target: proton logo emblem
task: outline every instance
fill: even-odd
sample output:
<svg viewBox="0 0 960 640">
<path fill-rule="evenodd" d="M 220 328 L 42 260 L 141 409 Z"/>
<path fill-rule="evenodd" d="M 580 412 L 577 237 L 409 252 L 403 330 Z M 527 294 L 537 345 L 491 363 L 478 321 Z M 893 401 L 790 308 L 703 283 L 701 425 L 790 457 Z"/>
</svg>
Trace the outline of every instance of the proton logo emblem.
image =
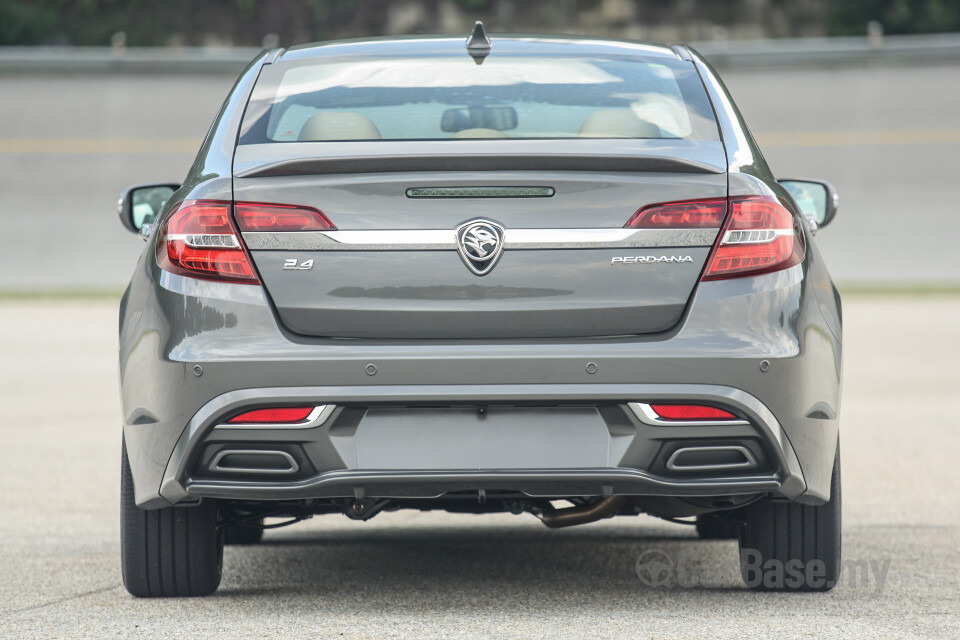
<svg viewBox="0 0 960 640">
<path fill-rule="evenodd" d="M 458 253 L 469 270 L 476 275 L 483 276 L 490 272 L 501 256 L 503 248 L 504 228 L 495 222 L 483 219 L 476 219 L 463 224 L 457 228 L 456 232 Z"/>
</svg>

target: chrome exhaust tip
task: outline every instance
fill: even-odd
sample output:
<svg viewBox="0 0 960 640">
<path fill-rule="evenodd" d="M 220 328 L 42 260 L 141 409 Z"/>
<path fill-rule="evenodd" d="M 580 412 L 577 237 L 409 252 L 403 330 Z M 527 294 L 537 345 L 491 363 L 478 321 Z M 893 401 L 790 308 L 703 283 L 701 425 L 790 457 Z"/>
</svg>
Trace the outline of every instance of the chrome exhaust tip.
<svg viewBox="0 0 960 640">
<path fill-rule="evenodd" d="M 274 450 L 255 450 L 223 449 L 214 456 L 208 466 L 209 471 L 216 473 L 288 475 L 297 473 L 301 468 L 292 455 L 284 451 Z"/>
<path fill-rule="evenodd" d="M 758 463 L 756 458 L 748 448 L 740 445 L 725 445 L 723 446 L 707 446 L 685 447 L 678 449 L 672 453 L 666 463 L 666 468 L 671 471 L 678 472 L 696 472 L 738 470 L 746 470 L 756 467 Z"/>
</svg>

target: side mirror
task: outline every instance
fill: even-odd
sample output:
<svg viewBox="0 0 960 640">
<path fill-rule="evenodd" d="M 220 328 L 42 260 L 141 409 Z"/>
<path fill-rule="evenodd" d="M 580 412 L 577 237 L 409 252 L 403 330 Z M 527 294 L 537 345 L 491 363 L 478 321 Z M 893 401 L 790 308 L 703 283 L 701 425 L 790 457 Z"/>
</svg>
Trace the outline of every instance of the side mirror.
<svg viewBox="0 0 960 640">
<path fill-rule="evenodd" d="M 828 225 L 836 215 L 838 206 L 838 194 L 830 183 L 820 180 L 796 179 L 785 179 L 778 181 L 790 194 L 811 226 L 814 231 Z"/>
<path fill-rule="evenodd" d="M 123 226 L 132 232 L 145 236 L 149 235 L 150 228 L 162 208 L 171 195 L 181 187 L 177 184 L 144 184 L 127 187 L 122 193 L 118 201 L 118 215 Z"/>
</svg>

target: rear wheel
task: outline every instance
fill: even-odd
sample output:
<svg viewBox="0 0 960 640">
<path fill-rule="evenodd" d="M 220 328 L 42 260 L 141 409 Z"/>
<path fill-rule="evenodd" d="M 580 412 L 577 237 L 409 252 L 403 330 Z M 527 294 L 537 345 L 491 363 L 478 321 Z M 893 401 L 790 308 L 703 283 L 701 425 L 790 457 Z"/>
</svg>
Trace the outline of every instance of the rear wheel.
<svg viewBox="0 0 960 640">
<path fill-rule="evenodd" d="M 171 507 L 152 510 L 141 509 L 135 505 L 133 482 L 124 442 L 122 455 L 121 502 L 121 560 L 123 581 L 126 588 L 133 596 L 142 597 L 200 596 L 213 593 L 219 585 L 221 578 L 223 538 L 217 528 L 217 507 L 215 501 L 205 500 L 197 507 Z"/>
<path fill-rule="evenodd" d="M 834 587 L 839 577 L 841 565 L 841 498 L 840 455 L 838 446 L 833 469 L 830 499 L 827 503 L 817 506 L 765 500 L 745 507 L 746 522 L 740 542 L 741 575 L 749 588 L 762 591 L 827 591 Z"/>
</svg>

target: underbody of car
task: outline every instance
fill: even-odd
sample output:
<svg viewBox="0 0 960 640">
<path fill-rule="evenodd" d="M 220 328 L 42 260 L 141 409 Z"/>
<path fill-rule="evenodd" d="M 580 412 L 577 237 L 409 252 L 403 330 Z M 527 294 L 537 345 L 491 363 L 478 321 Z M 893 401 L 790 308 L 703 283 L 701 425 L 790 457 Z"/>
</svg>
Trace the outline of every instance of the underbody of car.
<svg viewBox="0 0 960 640">
<path fill-rule="evenodd" d="M 143 207 L 154 184 L 130 189 L 121 200 L 121 218 L 148 241 L 120 307 L 120 360 L 124 429 L 124 580 L 134 595 L 200 595 L 217 589 L 223 542 L 257 541 L 266 517 L 296 520 L 331 512 L 362 520 L 399 508 L 531 514 L 552 528 L 641 513 L 695 522 L 702 537 L 734 537 L 769 561 L 823 562 L 825 580 L 757 588 L 830 589 L 839 566 L 839 430 L 841 327 L 839 298 L 811 236 L 835 211 L 833 190 L 824 184 L 819 218 L 800 201 L 818 182 L 777 183 L 714 70 L 687 47 L 555 38 L 486 38 L 480 27 L 465 48 L 462 38 L 385 39 L 318 45 L 263 53 L 239 76 L 183 185 L 173 185 L 152 211 Z M 180 579 L 160 570 L 168 564 L 182 567 Z"/>
</svg>

